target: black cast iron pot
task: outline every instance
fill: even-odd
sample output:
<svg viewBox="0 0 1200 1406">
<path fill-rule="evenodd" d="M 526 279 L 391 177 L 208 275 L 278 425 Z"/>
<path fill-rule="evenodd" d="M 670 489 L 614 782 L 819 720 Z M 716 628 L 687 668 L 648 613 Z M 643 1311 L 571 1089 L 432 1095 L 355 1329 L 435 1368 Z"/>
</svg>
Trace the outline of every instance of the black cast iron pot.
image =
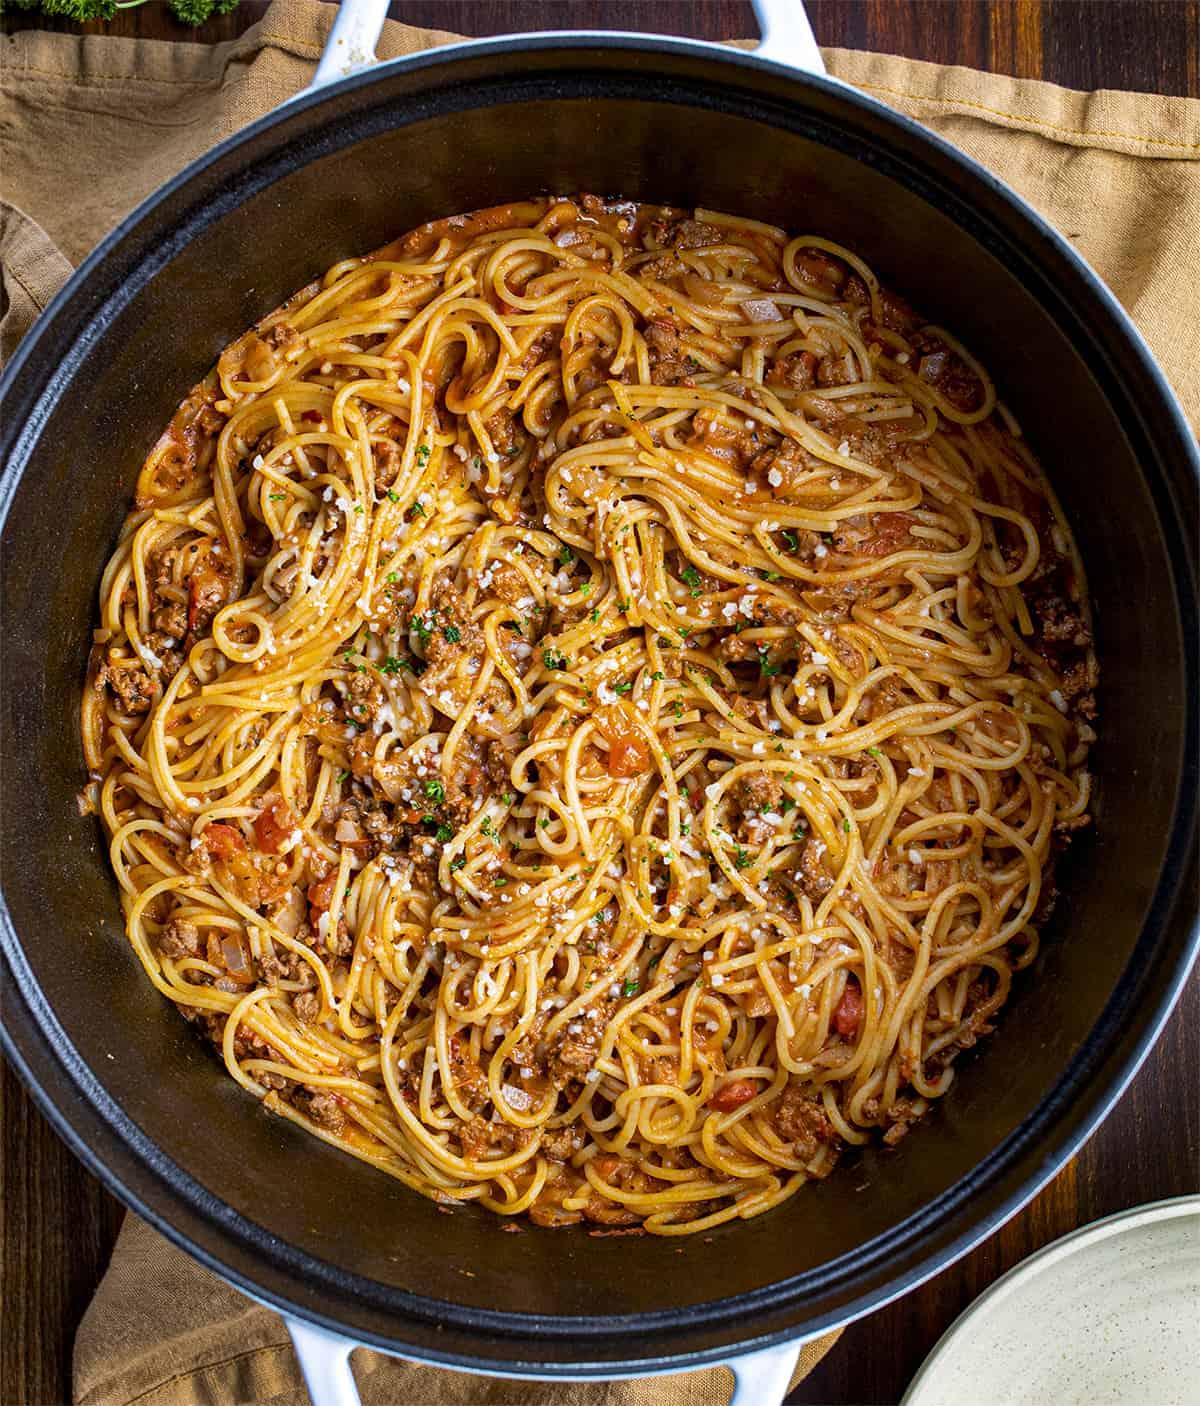
<svg viewBox="0 0 1200 1406">
<path fill-rule="evenodd" d="M 581 34 L 488 41 L 414 56 L 337 82 L 254 124 L 176 177 L 101 244 L 24 342 L 0 385 L 3 587 L 0 813 L 4 1048 L 69 1146 L 130 1206 L 228 1280 L 293 1317 L 408 1356 L 486 1371 L 599 1376 L 695 1366 L 830 1328 L 904 1291 L 989 1233 L 1049 1178 L 1104 1116 L 1160 1029 L 1195 952 L 1190 866 L 1197 777 L 1196 593 L 1190 551 L 1196 514 L 1197 448 L 1159 370 L 1112 296 L 1057 235 L 983 170 L 912 123 L 842 85 L 757 57 L 688 41 Z M 501 1220 L 470 1206 L 450 1214 L 258 1108 L 145 980 L 127 941 L 100 831 L 74 804 L 83 773 L 76 718 L 100 571 L 129 505 L 136 467 L 175 406 L 230 339 L 331 264 L 425 220 L 538 192 L 584 190 L 728 210 L 842 241 L 984 359 L 1058 488 L 1089 568 L 1102 672 L 1095 828 L 1072 852 L 1036 971 L 1018 989 L 995 1037 L 962 1069 L 951 1093 L 899 1151 L 870 1150 L 774 1212 L 697 1239 L 595 1238 L 572 1231 L 501 1234 Z"/>
</svg>

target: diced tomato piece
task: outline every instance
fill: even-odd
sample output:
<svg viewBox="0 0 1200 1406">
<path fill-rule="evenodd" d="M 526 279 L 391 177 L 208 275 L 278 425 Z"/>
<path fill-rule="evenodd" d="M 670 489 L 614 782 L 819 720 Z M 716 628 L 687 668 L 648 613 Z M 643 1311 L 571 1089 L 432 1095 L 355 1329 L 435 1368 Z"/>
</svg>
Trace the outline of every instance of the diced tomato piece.
<svg viewBox="0 0 1200 1406">
<path fill-rule="evenodd" d="M 727 1112 L 736 1109 L 752 1099 L 758 1092 L 758 1086 L 752 1081 L 739 1079 L 728 1082 L 715 1092 L 708 1100 L 708 1106 L 720 1112 Z"/>
<path fill-rule="evenodd" d="M 640 775 L 650 768 L 650 751 L 639 728 L 631 719 L 622 706 L 618 704 L 601 708 L 596 715 L 596 725 L 608 745 L 607 767 L 611 776 L 622 779 Z"/>
<path fill-rule="evenodd" d="M 296 829 L 296 820 L 286 801 L 281 797 L 277 797 L 261 811 L 254 821 L 254 829 L 258 848 L 265 853 L 279 853 L 285 843 Z"/>
<path fill-rule="evenodd" d="M 631 734 L 620 737 L 610 744 L 608 755 L 608 772 L 615 778 L 627 778 L 643 774 L 649 768 L 650 762 L 649 750 L 644 740 L 639 735 Z"/>
<path fill-rule="evenodd" d="M 834 1013 L 833 1023 L 838 1033 L 843 1037 L 849 1039 L 857 1035 L 863 1012 L 863 1002 L 861 990 L 856 979 L 852 977 L 848 982 Z"/>
<path fill-rule="evenodd" d="M 310 886 L 307 891 L 307 899 L 310 906 L 310 923 L 316 928 L 322 914 L 328 911 L 332 903 L 338 871 L 335 869 L 324 879 Z"/>
<path fill-rule="evenodd" d="M 239 853 L 245 852 L 247 848 L 245 840 L 239 830 L 233 826 L 218 821 L 207 826 L 203 835 L 203 840 L 210 855 L 218 859 L 229 860 Z"/>
<path fill-rule="evenodd" d="M 907 512 L 874 514 L 872 521 L 873 535 L 854 549 L 860 554 L 872 557 L 889 555 L 911 544 L 910 530 L 917 520 Z"/>
<path fill-rule="evenodd" d="M 217 572 L 206 568 L 193 573 L 189 582 L 188 629 L 193 632 L 206 628 L 224 602 L 225 590 L 225 579 Z"/>
</svg>

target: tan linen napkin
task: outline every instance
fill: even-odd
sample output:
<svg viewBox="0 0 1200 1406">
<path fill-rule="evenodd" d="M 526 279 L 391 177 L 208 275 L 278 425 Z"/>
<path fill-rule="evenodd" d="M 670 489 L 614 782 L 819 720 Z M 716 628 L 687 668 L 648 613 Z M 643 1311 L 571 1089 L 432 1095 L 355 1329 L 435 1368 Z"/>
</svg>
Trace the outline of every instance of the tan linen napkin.
<svg viewBox="0 0 1200 1406">
<path fill-rule="evenodd" d="M 306 84 L 333 14 L 315 0 L 276 0 L 261 23 L 232 43 L 216 46 L 23 32 L 0 39 L 0 356 L 9 350 L 70 267 L 141 198 L 206 148 Z M 1112 286 L 1152 344 L 1195 424 L 1200 424 L 1200 365 L 1196 330 L 1200 299 L 1200 101 L 1109 92 L 1074 93 L 1053 86 L 877 55 L 830 49 L 825 56 L 832 73 L 862 87 L 953 141 L 1013 185 L 1070 237 Z M 81 1324 L 74 1349 L 74 1400 L 81 1406 L 222 1406 L 246 1402 L 300 1406 L 306 1399 L 282 1321 L 225 1285 L 131 1215 L 121 1234 L 108 1272 Z M 411 1366 L 363 1349 L 354 1358 L 366 1406 L 706 1406 L 728 1399 L 728 1375 L 719 1370 L 627 1383 L 572 1385 L 517 1384 Z M 430 47 L 455 36 L 388 23 L 379 52 L 386 58 Z M 795 1380 L 807 1374 L 837 1338 L 835 1333 L 804 1348 Z"/>
</svg>

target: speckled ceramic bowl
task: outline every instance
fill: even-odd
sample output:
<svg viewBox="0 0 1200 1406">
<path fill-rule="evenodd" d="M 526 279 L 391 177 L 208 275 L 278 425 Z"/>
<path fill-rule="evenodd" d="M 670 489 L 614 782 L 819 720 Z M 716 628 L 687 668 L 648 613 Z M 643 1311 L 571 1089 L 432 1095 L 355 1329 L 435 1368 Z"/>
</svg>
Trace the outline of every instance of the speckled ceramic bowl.
<svg viewBox="0 0 1200 1406">
<path fill-rule="evenodd" d="M 1086 1226 L 1049 1245 L 1002 1277 L 953 1324 L 919 1371 L 901 1406 L 960 1406 L 969 1401 L 994 1406 L 1193 1406 L 1200 1398 L 1200 1195 L 1139 1206 Z"/>
</svg>

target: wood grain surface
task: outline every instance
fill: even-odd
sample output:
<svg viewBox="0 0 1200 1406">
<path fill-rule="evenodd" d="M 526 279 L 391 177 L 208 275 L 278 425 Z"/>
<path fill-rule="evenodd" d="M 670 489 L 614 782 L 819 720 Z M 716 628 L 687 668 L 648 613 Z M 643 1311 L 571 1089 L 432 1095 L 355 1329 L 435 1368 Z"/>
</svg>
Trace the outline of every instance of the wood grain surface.
<svg viewBox="0 0 1200 1406">
<path fill-rule="evenodd" d="M 847 1329 L 838 1345 L 790 1399 L 794 1406 L 865 1406 L 898 1401 L 916 1368 L 955 1317 L 994 1279 L 1042 1245 L 1083 1223 L 1137 1203 L 1200 1190 L 1200 977 L 1195 974 L 1162 1037 L 1124 1097 L 1081 1154 L 1025 1210 L 965 1258 L 901 1300 Z M 821 44 L 884 51 L 1051 81 L 1080 89 L 1107 87 L 1200 97 L 1200 4 L 1189 0 L 808 0 L 814 28 Z M 105 1266 L 123 1211 L 61 1144 L 6 1066 L 0 1089 L 0 1406 L 62 1406 L 70 1400 L 69 1365 L 73 1330 Z M 751 6 L 743 0 L 411 0 L 390 6 L 393 19 L 475 35 L 547 28 L 604 28 L 667 32 L 716 39 L 755 33 Z M 83 26 L 89 32 L 213 42 L 234 37 L 265 13 L 267 4 L 244 0 L 237 11 L 194 30 L 179 26 L 161 4 L 122 12 L 112 24 Z M 20 12 L 0 19 L 0 29 L 80 27 Z"/>
</svg>

